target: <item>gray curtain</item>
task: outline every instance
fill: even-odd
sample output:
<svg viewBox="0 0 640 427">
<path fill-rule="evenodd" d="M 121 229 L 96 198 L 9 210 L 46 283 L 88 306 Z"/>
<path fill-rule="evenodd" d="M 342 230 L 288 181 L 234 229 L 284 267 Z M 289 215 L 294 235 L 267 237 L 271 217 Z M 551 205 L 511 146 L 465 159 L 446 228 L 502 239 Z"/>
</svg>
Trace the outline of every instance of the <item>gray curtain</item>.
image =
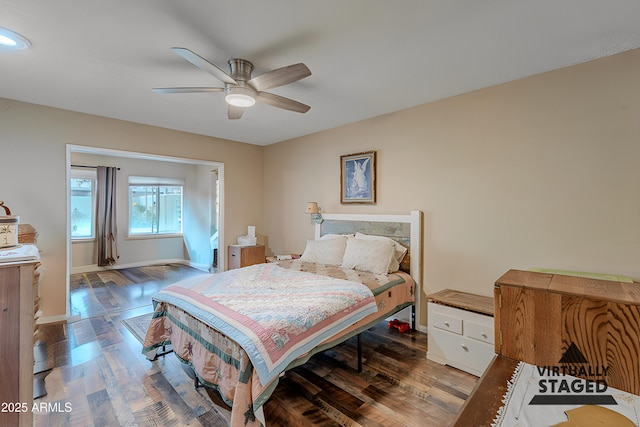
<svg viewBox="0 0 640 427">
<path fill-rule="evenodd" d="M 97 220 L 98 266 L 107 266 L 115 264 L 118 258 L 117 239 L 116 204 L 116 176 L 117 168 L 113 167 L 97 166 L 97 189 L 96 193 L 97 201 Z"/>
</svg>

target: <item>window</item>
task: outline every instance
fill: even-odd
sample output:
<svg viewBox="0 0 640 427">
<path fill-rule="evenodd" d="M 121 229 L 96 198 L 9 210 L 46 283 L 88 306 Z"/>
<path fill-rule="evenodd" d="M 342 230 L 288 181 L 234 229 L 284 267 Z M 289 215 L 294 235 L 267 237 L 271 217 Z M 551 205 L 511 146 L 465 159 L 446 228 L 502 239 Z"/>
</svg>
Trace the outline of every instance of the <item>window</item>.
<svg viewBox="0 0 640 427">
<path fill-rule="evenodd" d="M 182 234 L 183 185 L 174 183 L 167 183 L 167 179 L 137 177 L 130 177 L 129 182 L 129 234 L 133 236 L 168 234 Z"/>
<path fill-rule="evenodd" d="M 95 170 L 80 170 L 72 169 L 70 181 L 71 205 L 71 239 L 90 239 L 95 238 L 95 200 L 96 174 Z"/>
</svg>

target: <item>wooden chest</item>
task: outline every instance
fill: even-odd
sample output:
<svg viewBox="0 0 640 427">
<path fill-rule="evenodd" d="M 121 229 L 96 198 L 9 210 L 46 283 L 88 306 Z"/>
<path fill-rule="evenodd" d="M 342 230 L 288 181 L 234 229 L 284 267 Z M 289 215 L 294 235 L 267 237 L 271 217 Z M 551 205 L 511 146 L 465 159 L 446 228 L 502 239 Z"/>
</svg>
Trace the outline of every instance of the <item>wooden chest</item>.
<svg viewBox="0 0 640 427">
<path fill-rule="evenodd" d="M 628 283 L 564 275 L 515 270 L 510 270 L 497 280 L 494 290 L 496 303 L 495 318 L 496 341 L 494 350 L 500 355 L 539 366 L 555 366 L 567 364 L 583 369 L 587 374 L 579 374 L 581 370 L 576 368 L 576 376 L 587 379 L 603 380 L 592 376 L 606 372 L 606 385 L 640 396 L 640 282 Z"/>
</svg>

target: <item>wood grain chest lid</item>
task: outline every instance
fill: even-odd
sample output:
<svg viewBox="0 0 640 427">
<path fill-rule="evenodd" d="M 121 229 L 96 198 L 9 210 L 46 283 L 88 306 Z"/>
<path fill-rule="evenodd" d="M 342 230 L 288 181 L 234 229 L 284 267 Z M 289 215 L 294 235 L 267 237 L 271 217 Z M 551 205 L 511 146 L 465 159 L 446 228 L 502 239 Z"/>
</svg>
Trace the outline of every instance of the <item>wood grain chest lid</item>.
<svg viewBox="0 0 640 427">
<path fill-rule="evenodd" d="M 552 280 L 553 276 L 552 274 L 512 269 L 508 271 L 496 281 L 496 286 L 504 285 L 547 290 Z"/>
</svg>

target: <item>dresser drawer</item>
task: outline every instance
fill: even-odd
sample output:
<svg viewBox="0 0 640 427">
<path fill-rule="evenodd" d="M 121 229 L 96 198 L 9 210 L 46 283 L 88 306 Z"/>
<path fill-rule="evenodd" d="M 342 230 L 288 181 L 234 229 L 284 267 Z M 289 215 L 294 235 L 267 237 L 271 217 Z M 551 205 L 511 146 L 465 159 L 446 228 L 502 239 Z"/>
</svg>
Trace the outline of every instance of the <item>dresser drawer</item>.
<svg viewBox="0 0 640 427">
<path fill-rule="evenodd" d="M 485 321 L 481 324 L 467 319 L 464 323 L 464 335 L 470 338 L 489 344 L 494 344 L 494 333 L 493 318 L 487 320 L 491 322 L 488 326 Z"/>
<path fill-rule="evenodd" d="M 454 317 L 436 311 L 435 310 L 429 320 L 429 324 L 435 328 L 441 329 L 456 334 L 461 335 L 463 330 L 462 319 Z"/>
</svg>

